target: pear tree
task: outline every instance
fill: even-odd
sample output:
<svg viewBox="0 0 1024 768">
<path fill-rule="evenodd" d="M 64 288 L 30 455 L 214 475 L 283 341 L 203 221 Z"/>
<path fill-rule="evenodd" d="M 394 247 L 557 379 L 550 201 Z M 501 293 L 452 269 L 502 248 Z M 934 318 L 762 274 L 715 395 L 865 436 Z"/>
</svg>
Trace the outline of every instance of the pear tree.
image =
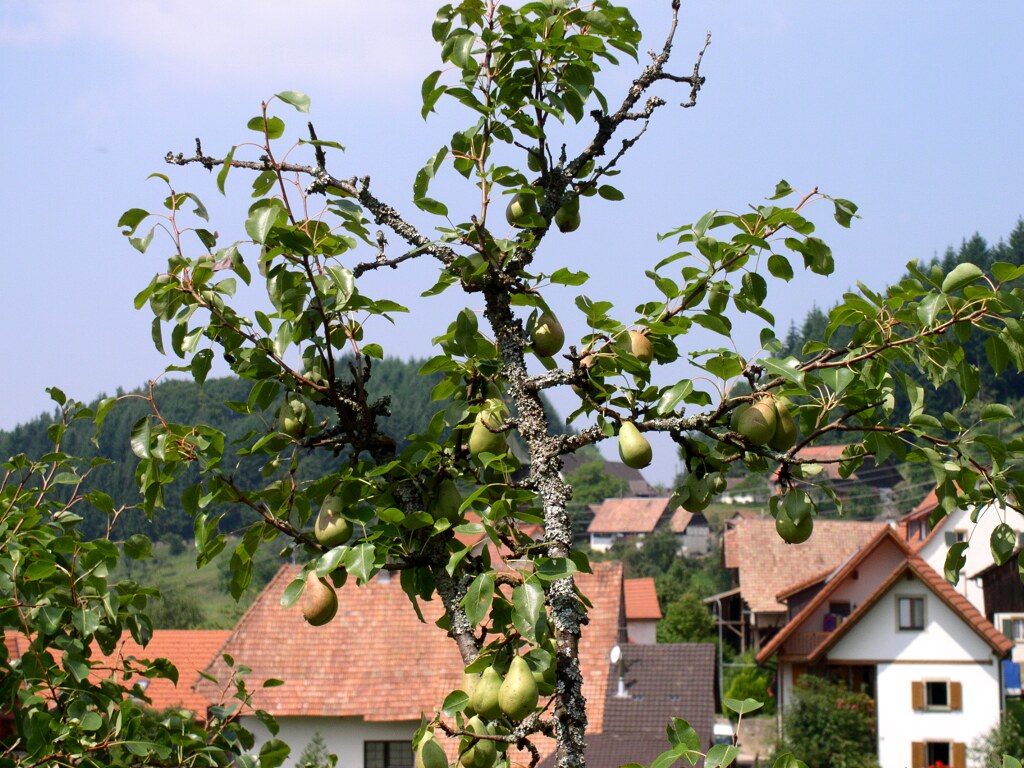
<svg viewBox="0 0 1024 768">
<path fill-rule="evenodd" d="M 674 497 L 687 509 L 702 509 L 724 486 L 725 473 L 737 462 L 781 480 L 770 506 L 785 537 L 812 537 L 816 501 L 806 489 L 823 467 L 802 456 L 802 449 L 836 435 L 849 444 L 838 463 L 847 475 L 867 459 L 921 463 L 933 471 L 942 515 L 964 505 L 1020 507 L 1022 441 L 997 440 L 987 428 L 1015 416 L 1006 405 L 988 404 L 977 418 L 929 412 L 929 391 L 954 386 L 966 404 L 977 394 L 984 371 L 963 356 L 962 340 L 982 334 L 992 371 L 1024 370 L 1024 296 L 1018 282 L 1024 267 L 962 264 L 949 273 L 910 263 L 908 277 L 882 293 L 859 284 L 830 312 L 825 334 L 796 357 L 784 356 L 765 299 L 802 269 L 826 277 L 834 270 L 833 249 L 817 235 L 812 209 L 849 228 L 858 215 L 855 203 L 814 188 L 800 194 L 784 180 L 744 213 L 711 210 L 694 223 L 665 225 L 676 251 L 636 278 L 649 281 L 649 299 L 627 308 L 589 290 L 587 270 L 624 270 L 622 263 L 566 263 L 547 236 L 554 230 L 585 232 L 588 216 L 615 216 L 617 173 L 635 173 L 630 155 L 652 120 L 672 121 L 700 100 L 704 49 L 693 51 L 682 73 L 671 62 L 680 2 L 667 5 L 665 42 L 640 65 L 640 30 L 627 8 L 611 2 L 465 0 L 439 9 L 432 30 L 440 62 L 422 84 L 422 116 L 444 102 L 462 111 L 461 127 L 418 169 L 409 200 L 382 200 L 367 175 L 338 174 L 341 143 L 289 122 L 312 107 L 302 91 L 282 91 L 263 103 L 240 144 L 210 155 L 198 140 L 193 151 L 168 153 L 159 204 L 127 210 L 119 222 L 134 248 L 161 256 L 159 273 L 135 298 L 153 313 L 153 341 L 176 360 L 170 367 L 204 381 L 217 355 L 252 386 L 248 400 L 230 407 L 264 416 L 266 429 L 246 437 L 241 453 L 261 458 L 263 483 L 243 487 L 223 463 L 224 435 L 205 425 L 169 423 L 156 409 L 133 426 L 132 445 L 140 460 L 137 474 L 147 512 L 162 507 L 164 486 L 195 465 L 200 474 L 181 501 L 193 517 L 201 564 L 229 546 L 216 511 L 228 503 L 248 508 L 252 520 L 233 544 L 233 590 L 248 584 L 256 549 L 269 545 L 306 563 L 285 599 L 303 603 L 312 624 L 328 621 L 337 604 L 325 593 L 351 579 L 363 585 L 381 570 L 394 571 L 413 604 L 435 599 L 444 607 L 442 626 L 462 654 L 467 676 L 422 728 L 415 745 L 423 763 L 439 764 L 436 736 L 457 739 L 466 768 L 509 764 L 512 746 L 536 757 L 535 736 L 554 736 L 559 768 L 582 768 L 587 720 L 578 651 L 587 611 L 573 576 L 589 569 L 586 555 L 575 549 L 567 507 L 573 490 L 560 476 L 563 457 L 589 446 L 617 442 L 625 463 L 639 468 L 651 461 L 650 433 L 667 433 L 683 456 L 687 472 Z M 415 261 L 434 265 L 421 294 L 455 308 L 422 372 L 443 374 L 421 429 L 398 444 L 381 429 L 390 402 L 367 395 L 376 362 L 388 356 L 386 321 L 406 308 L 366 285 L 370 273 L 405 270 Z M 198 193 L 181 190 L 189 165 L 211 170 L 217 191 L 233 194 L 240 175 L 253 199 L 244 221 L 212 223 Z M 462 180 L 479 194 L 471 209 L 432 196 L 431 183 L 441 174 Z M 308 451 L 329 451 L 339 457 L 335 473 L 304 479 L 297 460 Z M 567 434 L 544 407 L 544 395 L 555 390 L 571 392 L 573 432 Z M 666 759 L 697 760 L 702 746 L 678 723 Z M 742 350 L 733 340 L 733 322 L 742 314 L 761 325 L 758 349 Z M 601 91 L 595 75 L 617 65 L 634 69 L 633 81 L 621 92 Z M 999 525 L 990 546 L 1001 563 L 1015 543 Z M 707 756 L 708 765 L 732 762 L 736 750 L 722 746 Z M 689 340 L 697 328 L 722 339 L 712 350 Z M 966 544 L 952 548 L 946 574 L 956 579 Z M 555 316 L 571 297 L 578 323 Z M 678 88 L 673 104 L 653 91 Z M 589 330 L 579 338 L 565 338 L 577 324 Z M 328 522 L 345 535 L 324 535 Z"/>
</svg>

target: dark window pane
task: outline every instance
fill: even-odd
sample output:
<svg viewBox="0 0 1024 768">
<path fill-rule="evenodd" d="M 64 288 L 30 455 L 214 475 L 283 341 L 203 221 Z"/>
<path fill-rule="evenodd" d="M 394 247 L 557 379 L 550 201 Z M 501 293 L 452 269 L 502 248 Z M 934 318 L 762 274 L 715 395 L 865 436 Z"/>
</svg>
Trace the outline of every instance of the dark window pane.
<svg viewBox="0 0 1024 768">
<path fill-rule="evenodd" d="M 945 682 L 926 682 L 926 702 L 928 707 L 949 707 L 948 684 Z"/>
</svg>

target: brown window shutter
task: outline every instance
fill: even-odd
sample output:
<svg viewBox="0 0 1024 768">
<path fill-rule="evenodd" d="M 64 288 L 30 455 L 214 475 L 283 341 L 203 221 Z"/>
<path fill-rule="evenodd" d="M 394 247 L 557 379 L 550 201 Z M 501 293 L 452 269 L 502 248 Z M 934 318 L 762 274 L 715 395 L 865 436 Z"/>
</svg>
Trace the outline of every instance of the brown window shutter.
<svg viewBox="0 0 1024 768">
<path fill-rule="evenodd" d="M 959 742 L 954 742 L 952 746 L 952 762 L 953 768 L 966 768 L 966 744 Z"/>
<path fill-rule="evenodd" d="M 963 709 L 962 700 L 962 684 L 959 682 L 949 682 L 950 704 L 950 709 L 954 711 L 959 711 Z"/>
<path fill-rule="evenodd" d="M 924 742 L 912 742 L 912 755 L 911 768 L 926 768 L 925 763 L 925 746 Z"/>
<path fill-rule="evenodd" d="M 913 710 L 922 710 L 925 708 L 924 693 L 924 686 L 923 682 L 912 682 L 912 706 Z"/>
</svg>

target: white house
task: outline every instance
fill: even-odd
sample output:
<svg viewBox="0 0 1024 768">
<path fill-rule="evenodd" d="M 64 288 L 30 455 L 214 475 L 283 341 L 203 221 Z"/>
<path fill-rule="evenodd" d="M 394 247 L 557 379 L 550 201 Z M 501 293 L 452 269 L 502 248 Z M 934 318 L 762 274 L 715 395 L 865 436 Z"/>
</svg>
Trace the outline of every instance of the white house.
<svg viewBox="0 0 1024 768">
<path fill-rule="evenodd" d="M 624 609 L 628 642 L 633 644 L 650 645 L 656 643 L 656 627 L 662 616 L 653 577 L 623 579 Z"/>
<path fill-rule="evenodd" d="M 930 518 L 938 506 L 937 494 L 933 490 L 912 512 L 900 519 L 899 524 L 909 545 L 935 570 L 942 573 L 949 547 L 958 542 L 969 541 L 972 545 L 965 550 L 966 562 L 956 589 L 981 611 L 985 610 L 983 585 L 975 576 L 995 563 L 989 544 L 991 534 L 997 525 L 1006 522 L 1018 533 L 1018 540 L 1024 530 L 1024 516 L 1014 510 L 992 504 L 975 514 L 974 509 L 955 509 L 932 525 Z"/>
<path fill-rule="evenodd" d="M 589 505 L 594 514 L 588 529 L 591 547 L 596 552 L 605 552 L 619 539 L 630 539 L 642 547 L 642 540 L 664 523 L 677 537 L 679 553 L 685 556 L 701 556 L 707 554 L 711 549 L 710 529 L 707 519 L 701 512 L 691 513 L 681 508 L 672 508 L 670 497 L 626 497 L 607 499 L 598 505 Z"/>
<path fill-rule="evenodd" d="M 897 530 L 885 527 L 823 581 L 817 592 L 790 596 L 790 620 L 757 656 L 759 664 L 778 656 L 778 702 L 783 711 L 792 703 L 794 685 L 804 673 L 836 678 L 871 696 L 876 703 L 878 761 L 883 768 L 925 768 L 939 762 L 958 768 L 969 767 L 966 747 L 1000 721 L 1000 662 L 1013 644 L 919 555 L 914 553 Z"/>
</svg>

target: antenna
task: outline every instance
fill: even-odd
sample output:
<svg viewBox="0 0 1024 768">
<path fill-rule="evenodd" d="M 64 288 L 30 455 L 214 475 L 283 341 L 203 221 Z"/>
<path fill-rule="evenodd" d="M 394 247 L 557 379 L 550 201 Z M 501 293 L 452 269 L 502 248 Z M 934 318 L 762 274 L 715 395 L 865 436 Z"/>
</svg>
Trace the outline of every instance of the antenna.
<svg viewBox="0 0 1024 768">
<path fill-rule="evenodd" d="M 618 677 L 617 689 L 615 695 L 616 698 L 631 698 L 627 691 L 624 683 L 622 657 L 622 651 L 620 645 L 614 645 L 609 654 L 610 662 L 617 667 Z"/>
</svg>

